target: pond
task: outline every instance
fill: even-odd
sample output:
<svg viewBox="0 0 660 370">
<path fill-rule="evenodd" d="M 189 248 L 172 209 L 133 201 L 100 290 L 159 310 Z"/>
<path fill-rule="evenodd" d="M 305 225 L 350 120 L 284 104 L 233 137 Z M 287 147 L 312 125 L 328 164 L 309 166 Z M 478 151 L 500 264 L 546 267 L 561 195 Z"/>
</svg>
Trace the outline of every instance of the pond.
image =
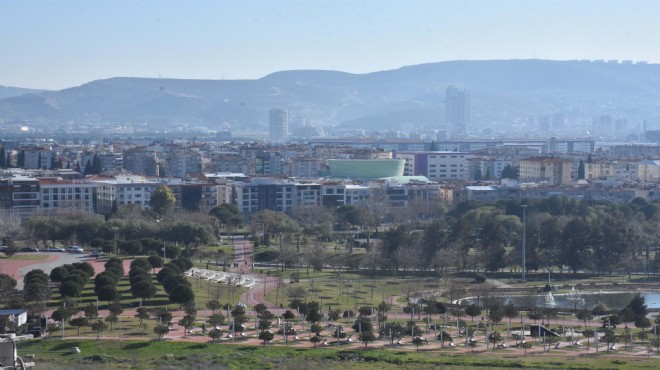
<svg viewBox="0 0 660 370">
<path fill-rule="evenodd" d="M 505 303 L 512 302 L 517 305 L 522 304 L 525 306 L 532 303 L 538 307 L 549 307 L 565 309 L 568 308 L 575 308 L 579 309 L 586 308 L 591 309 L 600 302 L 610 309 L 620 310 L 626 306 L 637 293 L 641 294 L 645 299 L 647 308 L 651 308 L 660 309 L 660 291 L 591 291 L 583 292 L 573 289 L 567 293 L 548 293 L 529 296 L 515 295 L 505 297 Z M 470 303 L 476 303 L 477 299 L 473 297 L 460 300 Z"/>
</svg>

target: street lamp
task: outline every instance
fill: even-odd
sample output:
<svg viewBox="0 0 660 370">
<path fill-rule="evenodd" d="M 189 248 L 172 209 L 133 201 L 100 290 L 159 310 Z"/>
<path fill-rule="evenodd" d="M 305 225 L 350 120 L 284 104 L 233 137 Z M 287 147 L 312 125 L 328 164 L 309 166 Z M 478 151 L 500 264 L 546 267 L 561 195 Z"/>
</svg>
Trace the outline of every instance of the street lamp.
<svg viewBox="0 0 660 370">
<path fill-rule="evenodd" d="M 526 280 L 525 274 L 526 272 L 526 259 L 525 255 L 526 241 L 526 209 L 527 205 L 521 205 L 521 206 L 523 210 L 523 230 L 522 251 L 522 281 L 525 282 Z"/>
<path fill-rule="evenodd" d="M 116 258 L 117 256 L 117 233 L 119 229 L 118 227 L 112 227 L 112 229 L 114 233 L 114 254 Z"/>
</svg>

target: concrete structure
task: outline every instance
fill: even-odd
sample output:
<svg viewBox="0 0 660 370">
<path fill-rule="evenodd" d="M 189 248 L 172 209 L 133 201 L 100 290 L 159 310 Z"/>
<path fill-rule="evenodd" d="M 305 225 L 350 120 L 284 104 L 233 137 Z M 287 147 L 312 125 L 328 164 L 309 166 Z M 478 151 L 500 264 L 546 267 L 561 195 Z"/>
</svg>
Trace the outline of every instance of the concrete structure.
<svg viewBox="0 0 660 370">
<path fill-rule="evenodd" d="M 456 87 L 451 85 L 446 88 L 445 105 L 446 123 L 455 130 L 458 134 L 465 134 L 470 121 L 471 109 L 471 101 L 469 92 L 463 89 L 459 89 Z"/>
<path fill-rule="evenodd" d="M 270 109 L 269 119 L 269 123 L 270 133 L 269 137 L 271 141 L 279 142 L 284 141 L 288 138 L 288 131 L 289 117 L 288 110 L 284 109 L 276 108 Z"/>
</svg>

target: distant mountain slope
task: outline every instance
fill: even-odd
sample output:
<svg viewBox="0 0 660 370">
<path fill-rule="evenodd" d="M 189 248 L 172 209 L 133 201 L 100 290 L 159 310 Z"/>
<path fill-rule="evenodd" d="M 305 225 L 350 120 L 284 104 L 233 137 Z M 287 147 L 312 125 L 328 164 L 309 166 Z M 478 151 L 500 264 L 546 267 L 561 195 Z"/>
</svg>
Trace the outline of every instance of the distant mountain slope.
<svg viewBox="0 0 660 370">
<path fill-rule="evenodd" d="M 95 81 L 69 89 L 0 98 L 0 117 L 16 119 L 62 120 L 85 121 L 91 117 L 111 122 L 156 122 L 175 125 L 185 122 L 196 122 L 210 126 L 228 124 L 235 129 L 266 127 L 268 120 L 268 109 L 275 107 L 287 107 L 294 122 L 297 115 L 305 115 L 314 123 L 325 125 L 340 125 L 383 128 L 383 124 L 437 125 L 442 123 L 444 115 L 444 93 L 447 86 L 453 84 L 471 90 L 473 121 L 478 123 L 512 119 L 528 115 L 562 113 L 585 116 L 626 112 L 628 119 L 657 117 L 657 102 L 660 97 L 660 65 L 565 61 L 519 60 L 498 61 L 456 61 L 424 64 L 365 74 L 354 74 L 332 71 L 302 70 L 277 72 L 256 80 L 199 80 L 132 78 L 115 78 Z"/>
<path fill-rule="evenodd" d="M 23 95 L 24 94 L 35 93 L 39 93 L 45 91 L 43 90 L 35 89 L 31 89 L 16 87 L 12 87 L 0 85 L 0 99 L 5 98 Z"/>
</svg>

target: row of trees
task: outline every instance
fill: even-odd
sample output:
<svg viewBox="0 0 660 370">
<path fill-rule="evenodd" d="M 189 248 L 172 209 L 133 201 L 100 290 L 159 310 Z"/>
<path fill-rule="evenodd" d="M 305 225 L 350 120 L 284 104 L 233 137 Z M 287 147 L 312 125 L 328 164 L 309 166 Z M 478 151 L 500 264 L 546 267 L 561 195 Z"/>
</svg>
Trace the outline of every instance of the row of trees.
<svg viewBox="0 0 660 370">
<path fill-rule="evenodd" d="M 80 263 L 67 264 L 54 268 L 50 274 L 50 281 L 59 284 L 60 297 L 65 298 L 80 297 L 83 289 L 91 277 L 95 275 L 94 269 L 88 262 L 78 262 Z"/>
<path fill-rule="evenodd" d="M 183 257 L 179 257 L 164 265 L 157 275 L 157 281 L 161 283 L 171 302 L 183 305 L 189 302 L 194 302 L 194 293 L 190 283 L 184 275 L 184 272 L 192 268 L 193 264 L 191 260 Z"/>
<path fill-rule="evenodd" d="M 562 199 L 552 199 L 542 202 L 533 202 L 528 205 L 526 232 L 526 264 L 530 270 L 555 266 L 561 269 L 567 267 L 574 272 L 586 270 L 601 273 L 610 273 L 614 271 L 640 271 L 643 267 L 643 258 L 649 257 L 649 249 L 653 244 L 657 222 L 656 214 L 647 215 L 648 206 L 639 201 L 639 207 L 617 206 L 611 204 L 590 206 L 583 202 L 575 202 Z M 457 270 L 482 268 L 492 271 L 519 264 L 522 233 L 522 209 L 519 204 L 509 203 L 486 205 L 468 203 L 456 208 L 446 218 L 436 219 L 425 225 L 400 225 L 384 233 L 379 257 L 389 264 L 382 267 L 395 269 L 412 267 L 422 269 L 444 270 L 451 267 Z"/>
</svg>

